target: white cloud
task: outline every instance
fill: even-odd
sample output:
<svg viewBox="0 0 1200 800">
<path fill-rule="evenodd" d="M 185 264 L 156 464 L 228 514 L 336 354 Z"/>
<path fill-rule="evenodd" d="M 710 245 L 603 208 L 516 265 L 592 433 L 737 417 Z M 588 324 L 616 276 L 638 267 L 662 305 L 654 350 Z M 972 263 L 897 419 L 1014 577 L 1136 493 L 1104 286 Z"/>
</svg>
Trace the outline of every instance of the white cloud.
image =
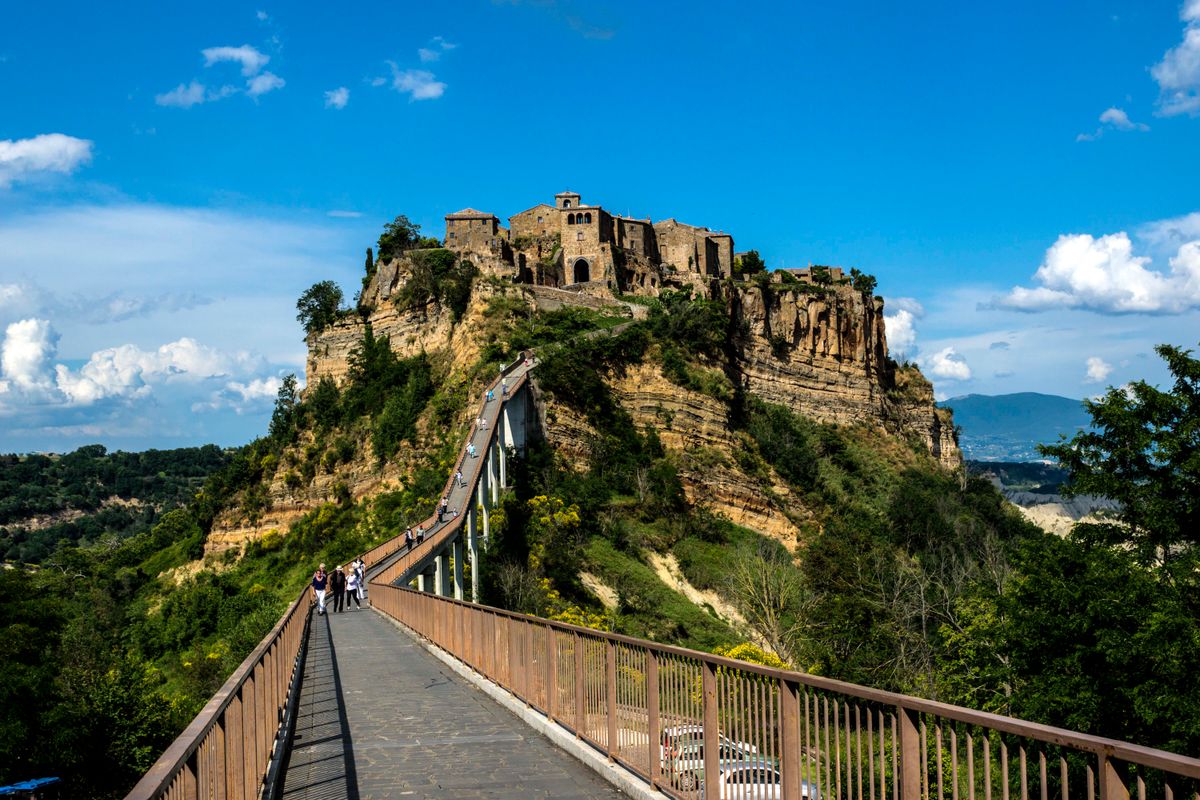
<svg viewBox="0 0 1200 800">
<path fill-rule="evenodd" d="M 364 215 L 360 212 L 351 210 L 332 210 L 327 212 L 327 216 L 334 218 L 340 218 L 355 219 L 360 218 Z"/>
<path fill-rule="evenodd" d="M 270 61 L 269 57 L 250 45 L 243 45 L 236 47 L 227 46 L 207 48 L 201 51 L 205 59 L 205 67 L 210 67 L 217 63 L 224 62 L 235 62 L 241 64 L 241 74 L 247 78 L 255 76 Z"/>
<path fill-rule="evenodd" d="M 256 12 L 256 18 L 262 22 L 266 22 L 270 20 L 269 14 L 261 9 Z"/>
<path fill-rule="evenodd" d="M 334 90 L 326 91 L 324 94 L 326 108 L 342 109 L 346 107 L 349 97 L 349 89 L 346 87 L 340 87 Z"/>
<path fill-rule="evenodd" d="M 246 382 L 230 381 L 221 389 L 213 393 L 207 401 L 193 403 L 191 408 L 193 412 L 215 411 L 227 408 L 233 410 L 238 416 L 257 411 L 264 411 L 272 407 L 283 382 L 277 375 L 263 378 L 256 378 Z"/>
<path fill-rule="evenodd" d="M 91 160 L 93 142 L 59 133 L 37 135 L 29 139 L 9 140 L 0 140 L 0 189 L 7 189 L 14 181 L 27 179 L 46 173 L 70 174 Z"/>
<path fill-rule="evenodd" d="M 971 379 L 971 369 L 963 356 L 956 352 L 955 347 L 949 346 L 932 355 L 920 358 L 920 366 L 933 377 L 944 380 L 965 381 Z"/>
<path fill-rule="evenodd" d="M 249 97 L 256 98 L 271 91 L 285 87 L 285 81 L 275 74 L 267 71 L 248 79 L 246 92 Z"/>
<path fill-rule="evenodd" d="M 1106 130 L 1131 131 L 1139 131 L 1144 132 L 1150 130 L 1149 126 L 1144 123 L 1132 121 L 1124 110 L 1116 107 L 1110 107 L 1099 116 L 1100 125 L 1092 134 L 1082 133 L 1076 137 L 1076 141 L 1093 141 L 1102 137 Z"/>
<path fill-rule="evenodd" d="M 0 393 L 5 394 L 16 392 L 41 395 L 51 390 L 53 386 L 49 373 L 49 365 L 57 350 L 58 335 L 46 320 L 32 318 L 15 322 L 7 326 L 3 342 L 0 346 L 0 373 L 3 377 Z"/>
<path fill-rule="evenodd" d="M 206 87 L 194 79 L 190 84 L 180 84 L 174 89 L 155 96 L 155 101 L 158 105 L 170 107 L 188 108 L 206 101 Z"/>
<path fill-rule="evenodd" d="M 392 86 L 398 92 L 409 95 L 411 101 L 441 98 L 446 88 L 446 84 L 437 80 L 433 73 L 423 70 L 400 70 L 396 64 L 390 63 L 393 75 Z"/>
<path fill-rule="evenodd" d="M 1034 275 L 1034 280 L 1040 285 L 1033 288 L 1015 287 L 1005 296 L 997 301 L 998 305 L 1021 311 L 1041 311 L 1057 308 L 1078 308 L 1104 313 L 1164 313 L 1175 314 L 1200 307 L 1200 242 L 1186 242 L 1169 261 L 1170 273 L 1148 269 L 1152 258 L 1134 255 L 1132 242 L 1125 231 L 1096 238 L 1086 234 L 1063 235 L 1048 249 L 1043 263 Z"/>
<path fill-rule="evenodd" d="M 1188 0 L 1184 5 L 1180 15 L 1185 24 L 1182 41 L 1164 54 L 1162 60 L 1151 68 L 1151 75 L 1159 85 L 1160 93 L 1158 101 L 1159 113 L 1165 116 L 1188 114 L 1194 116 L 1200 113 L 1200 0 Z"/>
<path fill-rule="evenodd" d="M 157 105 L 187 109 L 199 104 L 217 101 L 242 92 L 252 99 L 256 99 L 262 95 L 285 86 L 285 80 L 270 71 L 263 71 L 263 67 L 270 61 L 269 57 L 250 45 L 235 47 L 227 46 L 207 48 L 201 51 L 207 68 L 222 63 L 231 62 L 240 65 L 240 72 L 246 79 L 244 89 L 228 84 L 214 90 L 197 80 L 180 84 L 174 89 L 154 97 Z"/>
<path fill-rule="evenodd" d="M 418 56 L 423 63 L 429 63 L 439 60 L 443 52 L 455 49 L 457 44 L 450 43 L 440 36 L 435 36 L 430 42 L 428 47 L 423 47 L 418 49 Z"/>
<path fill-rule="evenodd" d="M 884 319 L 889 350 L 895 359 L 902 360 L 912 353 L 916 340 L 915 318 L 912 312 L 904 309 L 898 309 L 895 314 L 885 314 Z"/>
<path fill-rule="evenodd" d="M 1102 358 L 1095 356 L 1087 358 L 1086 365 L 1086 382 L 1091 383 L 1099 383 L 1104 381 L 1112 371 L 1112 365 L 1106 362 Z"/>
</svg>

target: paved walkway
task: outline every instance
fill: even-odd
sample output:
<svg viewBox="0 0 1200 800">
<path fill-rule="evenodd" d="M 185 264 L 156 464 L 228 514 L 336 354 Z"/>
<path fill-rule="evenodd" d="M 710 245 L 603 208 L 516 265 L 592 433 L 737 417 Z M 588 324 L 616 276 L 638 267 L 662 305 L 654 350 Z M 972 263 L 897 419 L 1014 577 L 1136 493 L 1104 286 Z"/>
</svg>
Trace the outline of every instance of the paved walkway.
<svg viewBox="0 0 1200 800">
<path fill-rule="evenodd" d="M 607 782 L 443 666 L 412 637 L 375 612 L 365 609 L 314 618 L 293 746 L 283 780 L 283 797 L 292 800 L 415 798 L 601 798 L 614 800 L 624 797 Z"/>
</svg>

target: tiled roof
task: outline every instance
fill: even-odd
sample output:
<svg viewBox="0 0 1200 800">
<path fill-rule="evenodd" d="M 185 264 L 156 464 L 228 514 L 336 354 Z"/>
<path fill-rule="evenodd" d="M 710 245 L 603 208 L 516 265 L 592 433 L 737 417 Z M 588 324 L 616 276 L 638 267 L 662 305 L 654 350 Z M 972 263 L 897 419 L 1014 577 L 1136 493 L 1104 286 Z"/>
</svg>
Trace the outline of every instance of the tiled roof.
<svg viewBox="0 0 1200 800">
<path fill-rule="evenodd" d="M 467 208 L 454 213 L 446 215 L 446 219 L 455 218 L 495 218 L 494 214 L 484 212 L 471 208 Z"/>
</svg>

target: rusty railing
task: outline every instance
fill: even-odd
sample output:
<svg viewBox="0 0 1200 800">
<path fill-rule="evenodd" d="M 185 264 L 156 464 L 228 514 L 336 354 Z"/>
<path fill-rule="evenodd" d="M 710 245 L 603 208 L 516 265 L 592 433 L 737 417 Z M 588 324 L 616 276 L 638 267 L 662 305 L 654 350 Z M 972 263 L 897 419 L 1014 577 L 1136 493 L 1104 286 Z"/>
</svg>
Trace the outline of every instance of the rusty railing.
<svg viewBox="0 0 1200 800">
<path fill-rule="evenodd" d="M 282 743 L 278 738 L 285 709 L 299 677 L 299 657 L 309 629 L 311 593 L 307 585 L 268 635 L 244 661 L 209 702 L 127 795 L 126 800 L 218 798 L 225 800 L 246 800 L 261 797 L 264 779 L 274 759 L 282 755 Z"/>
<path fill-rule="evenodd" d="M 779 670 L 681 648 L 555 622 L 378 583 L 373 586 L 373 606 L 416 632 L 668 795 L 692 799 L 774 797 L 831 800 L 1073 800 L 1200 800 L 1200 759 L 792 671 Z M 695 761 L 678 760 L 662 746 L 689 740 L 723 744 L 693 751 Z M 719 775 L 721 762 L 741 762 L 737 768 Z M 762 783 L 747 782 L 755 772 Z"/>
</svg>

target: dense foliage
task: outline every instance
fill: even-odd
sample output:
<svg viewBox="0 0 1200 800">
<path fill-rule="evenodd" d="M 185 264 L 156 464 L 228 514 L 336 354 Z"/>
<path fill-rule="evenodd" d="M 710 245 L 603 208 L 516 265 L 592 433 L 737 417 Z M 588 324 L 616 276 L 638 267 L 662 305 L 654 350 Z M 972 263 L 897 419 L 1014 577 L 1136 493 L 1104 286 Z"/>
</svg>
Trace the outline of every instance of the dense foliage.
<svg viewBox="0 0 1200 800">
<path fill-rule="evenodd" d="M 230 454 L 215 446 L 169 450 L 150 450 L 138 453 L 110 452 L 100 445 L 88 445 L 66 455 L 0 455 L 0 548 L 6 560 L 39 564 L 62 543 L 97 542 L 103 535 L 127 536 L 149 528 L 163 512 L 188 502 L 207 476 L 229 463 Z"/>
</svg>

